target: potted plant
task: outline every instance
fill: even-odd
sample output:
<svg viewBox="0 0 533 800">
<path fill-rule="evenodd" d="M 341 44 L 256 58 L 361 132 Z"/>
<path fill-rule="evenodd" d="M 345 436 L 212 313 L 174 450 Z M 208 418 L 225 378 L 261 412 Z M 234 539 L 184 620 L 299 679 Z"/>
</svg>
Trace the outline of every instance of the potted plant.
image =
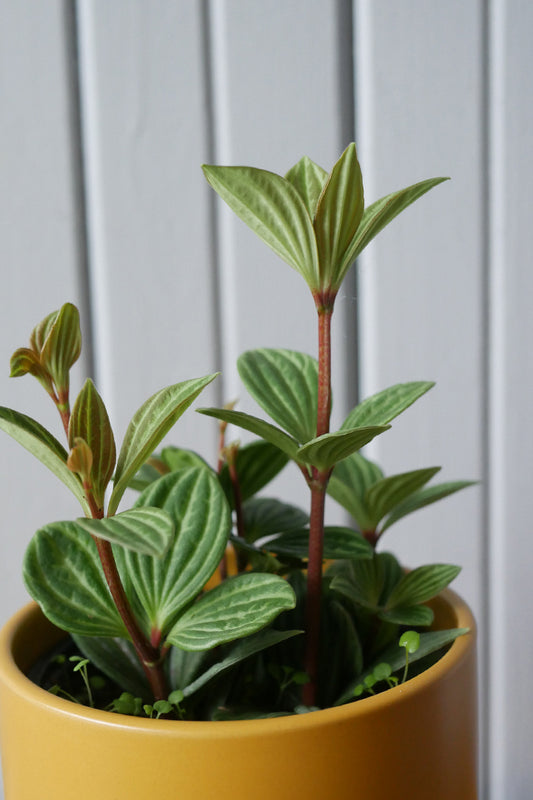
<svg viewBox="0 0 533 800">
<path fill-rule="evenodd" d="M 199 410 L 219 421 L 220 455 L 215 470 L 196 453 L 176 447 L 157 448 L 169 430 L 215 375 L 184 381 L 159 391 L 135 413 L 118 454 L 105 404 L 89 379 L 70 406 L 69 371 L 82 349 L 78 312 L 70 303 L 45 318 L 32 332 L 29 345 L 12 355 L 11 375 L 34 374 L 57 406 L 67 439 L 67 450 L 37 422 L 16 411 L 0 408 L 0 426 L 52 469 L 80 501 L 84 517 L 41 527 L 28 546 L 23 569 L 26 586 L 38 604 L 22 610 L 4 629 L 0 642 L 0 714 L 6 800 L 45 798 L 246 797 L 361 797 L 377 800 L 405 790 L 411 798 L 475 799 L 475 625 L 467 606 L 446 587 L 459 571 L 454 565 L 434 564 L 407 571 L 381 545 L 385 530 L 406 515 L 468 486 L 468 481 L 429 484 L 438 468 L 424 468 L 388 477 L 359 451 L 433 386 L 428 381 L 397 384 L 365 400 L 349 413 L 339 430 L 331 432 L 330 326 L 337 292 L 354 259 L 388 222 L 443 179 L 426 180 L 364 207 L 361 172 L 352 143 L 328 173 L 304 157 L 284 177 L 250 167 L 203 167 L 208 182 L 244 221 L 307 281 L 317 310 L 319 359 L 294 351 L 262 349 L 242 354 L 237 365 L 244 385 L 272 421 L 227 408 Z M 289 460 L 295 462 L 309 488 L 310 513 L 259 494 Z M 327 526 L 324 508 L 328 494 L 354 519 L 350 526 Z M 228 422 L 259 437 L 244 447 L 224 439 Z M 132 509 L 118 511 L 128 486 L 141 491 Z"/>
</svg>

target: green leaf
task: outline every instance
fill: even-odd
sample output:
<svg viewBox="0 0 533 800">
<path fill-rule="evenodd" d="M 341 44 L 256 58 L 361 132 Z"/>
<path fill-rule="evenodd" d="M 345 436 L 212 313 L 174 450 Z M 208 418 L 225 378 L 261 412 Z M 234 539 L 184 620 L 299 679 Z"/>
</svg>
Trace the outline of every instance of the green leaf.
<svg viewBox="0 0 533 800">
<path fill-rule="evenodd" d="M 205 387 L 214 380 L 217 374 L 213 374 L 198 379 L 194 379 L 176 384 L 161 390 L 147 400 L 135 414 L 128 427 L 118 459 L 114 481 L 114 488 L 109 503 L 108 515 L 114 515 L 121 498 L 131 479 L 170 429 Z"/>
<path fill-rule="evenodd" d="M 328 494 L 332 497 L 351 514 L 361 531 L 372 530 L 372 524 L 365 501 L 365 495 L 368 488 L 383 478 L 383 474 L 380 468 L 357 451 L 337 464 L 334 469 L 327 487 Z"/>
<path fill-rule="evenodd" d="M 257 493 L 265 486 L 284 468 L 288 461 L 287 455 L 268 442 L 261 440 L 257 440 L 239 447 L 236 453 L 235 468 L 238 476 L 241 500 L 245 501 Z M 228 465 L 224 464 L 219 474 L 219 478 L 231 508 L 234 508 L 234 496 L 229 473 Z"/>
<path fill-rule="evenodd" d="M 98 519 L 80 518 L 76 520 L 76 524 L 86 532 L 95 537 L 100 538 L 133 551 L 160 558 L 164 555 L 172 542 L 174 531 L 174 522 L 168 513 L 158 508 L 145 507 L 131 509 L 109 518 Z"/>
<path fill-rule="evenodd" d="M 315 237 L 311 221 L 305 205 L 299 193 L 289 181 L 276 174 L 255 168 L 238 166 L 232 167 L 203 165 L 203 172 L 210 185 L 240 218 L 278 255 L 303 276 L 311 289 L 318 288 L 318 260 Z"/>
<path fill-rule="evenodd" d="M 319 198 L 328 177 L 328 173 L 305 155 L 287 173 L 285 177 L 295 188 L 300 195 L 303 201 L 311 219 L 314 219 Z"/>
<path fill-rule="evenodd" d="M 366 208 L 355 236 L 351 243 L 347 259 L 352 263 L 374 237 L 402 211 L 432 188 L 449 179 L 442 177 L 423 181 L 383 197 Z"/>
<path fill-rule="evenodd" d="M 443 590 L 459 573 L 461 568 L 453 565 L 445 564 L 435 564 L 418 567 L 406 574 L 395 587 L 387 600 L 386 611 L 402 606 L 410 606 L 426 602 Z"/>
<path fill-rule="evenodd" d="M 36 532 L 27 549 L 23 565 L 24 582 L 31 596 L 38 602 L 46 616 L 59 627 L 69 632 L 87 636 L 96 636 L 128 638 L 127 632 L 110 595 L 94 542 L 75 522 L 57 522 L 45 526 Z"/>
<path fill-rule="evenodd" d="M 354 260 L 352 254 L 352 242 L 357 232 L 363 214 L 364 204 L 364 196 L 362 178 L 355 145 L 351 143 L 346 149 L 334 166 L 324 187 L 318 203 L 314 224 L 319 256 L 320 289 L 338 289 L 346 273 Z"/>
<path fill-rule="evenodd" d="M 232 645 L 228 653 L 222 660 L 218 661 L 183 688 L 184 697 L 189 697 L 221 673 L 242 662 L 251 656 L 256 654 L 279 643 L 302 633 L 302 631 L 295 630 L 283 631 L 273 630 L 269 628 L 247 637 Z"/>
<path fill-rule="evenodd" d="M 287 350 L 259 349 L 246 352 L 240 356 L 237 362 L 239 374 L 248 392 L 272 419 L 300 443 L 304 443 L 313 438 L 316 432 L 318 381 L 318 363 L 315 359 L 303 353 Z"/>
<path fill-rule="evenodd" d="M 80 503 L 85 513 L 90 514 L 90 510 L 81 483 L 76 475 L 67 468 L 67 453 L 55 437 L 36 421 L 29 417 L 16 411 L 0 406 L 0 427 L 46 466 L 69 488 Z"/>
<path fill-rule="evenodd" d="M 149 685 L 132 643 L 124 639 L 74 635 L 71 636 L 77 646 L 86 658 L 100 671 L 124 690 L 144 699 L 150 698 L 151 694 Z"/>
<path fill-rule="evenodd" d="M 326 526 L 324 530 L 324 545 L 323 558 L 328 559 L 348 559 L 371 558 L 373 554 L 373 547 L 355 530 L 339 526 Z M 309 529 L 284 533 L 264 545 L 266 549 L 279 556 L 292 557 L 307 559 L 309 550 Z"/>
<path fill-rule="evenodd" d="M 380 603 L 385 580 L 385 571 L 382 563 L 381 554 L 375 554 L 374 559 L 360 560 L 350 563 L 350 571 L 336 575 L 331 582 L 331 589 L 365 608 L 375 611 L 380 609 Z"/>
<path fill-rule="evenodd" d="M 69 383 L 69 370 L 80 356 L 82 341 L 78 308 L 70 303 L 66 303 L 59 310 L 51 326 L 47 330 L 47 334 L 42 346 L 40 357 L 42 364 L 52 376 L 57 387 L 63 390 L 68 389 Z"/>
<path fill-rule="evenodd" d="M 413 606 L 401 606 L 385 611 L 378 612 L 378 616 L 381 620 L 403 626 L 428 626 L 432 624 L 434 617 L 432 609 L 427 606 L 421 605 L 415 605 Z"/>
<path fill-rule="evenodd" d="M 87 379 L 74 404 L 70 418 L 68 435 L 70 448 L 74 447 L 77 438 L 82 439 L 89 447 L 92 454 L 91 485 L 94 496 L 100 508 L 103 508 L 105 491 L 113 474 L 116 458 L 116 451 L 114 438 L 106 408 L 92 381 Z"/>
<path fill-rule="evenodd" d="M 352 410 L 343 423 L 341 429 L 372 425 L 382 425 L 387 424 L 411 405 L 436 384 L 429 382 L 409 382 L 411 383 L 396 384 L 367 398 Z"/>
<path fill-rule="evenodd" d="M 298 530 L 307 525 L 309 521 L 309 515 L 300 508 L 272 498 L 254 497 L 243 503 L 243 518 L 246 542 L 253 542 L 261 538 L 284 532 Z"/>
<path fill-rule="evenodd" d="M 235 425 L 251 432 L 257 435 L 277 447 L 290 458 L 295 460 L 298 449 L 298 445 L 297 441 L 280 429 L 261 419 L 254 416 L 228 409 L 212 408 L 199 408 L 198 412 L 224 421 Z"/>
<path fill-rule="evenodd" d="M 167 637 L 167 642 L 187 650 L 204 650 L 254 633 L 268 624 L 282 611 L 293 608 L 295 604 L 294 593 L 288 582 L 277 576 L 255 573 L 245 573 L 229 579 L 203 595 L 200 599 L 181 615 Z"/>
<path fill-rule="evenodd" d="M 412 494 L 394 508 L 382 528 L 382 532 L 405 516 L 417 510 L 455 493 L 460 490 L 471 486 L 476 485 L 477 481 L 453 481 L 439 484 L 424 488 Z"/>
<path fill-rule="evenodd" d="M 28 348 L 19 348 L 13 354 L 10 361 L 10 377 L 19 377 L 28 374 L 32 374 L 38 380 L 48 393 L 53 393 L 53 387 L 51 377 L 47 371 L 42 365 L 39 356 L 32 350 Z"/>
<path fill-rule="evenodd" d="M 194 467 L 203 467 L 210 468 L 206 461 L 199 455 L 195 452 L 190 450 L 173 446 L 166 446 L 161 453 L 161 459 L 171 472 Z"/>
<path fill-rule="evenodd" d="M 298 449 L 296 458 L 298 462 L 308 463 L 323 471 L 330 469 L 340 461 L 367 444 L 378 435 L 389 429 L 389 425 L 381 425 L 377 426 L 370 426 L 349 430 L 343 430 L 332 433 L 325 434 L 310 441 Z"/>
<path fill-rule="evenodd" d="M 175 536 L 166 555 L 161 560 L 129 551 L 123 551 L 118 558 L 123 559 L 124 568 L 148 617 L 151 627 L 164 633 L 172 627 L 181 611 L 199 594 L 215 570 L 225 550 L 231 525 L 229 508 L 214 472 L 201 467 L 171 473 L 161 478 L 146 489 L 138 499 L 136 509 L 151 507 L 162 508 L 174 520 Z"/>
<path fill-rule="evenodd" d="M 416 470 L 384 478 L 369 488 L 365 496 L 365 502 L 371 522 L 371 526 L 374 530 L 381 519 L 405 499 L 423 486 L 439 471 L 441 467 L 430 467 Z"/>
</svg>

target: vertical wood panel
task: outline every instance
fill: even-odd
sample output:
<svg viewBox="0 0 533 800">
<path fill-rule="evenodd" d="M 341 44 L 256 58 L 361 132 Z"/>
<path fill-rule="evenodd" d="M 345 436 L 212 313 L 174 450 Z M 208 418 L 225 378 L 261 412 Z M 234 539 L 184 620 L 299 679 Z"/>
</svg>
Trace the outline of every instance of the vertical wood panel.
<svg viewBox="0 0 533 800">
<path fill-rule="evenodd" d="M 209 137 L 205 79 L 202 3 L 130 0 L 82 2 L 78 4 L 91 268 L 93 277 L 93 302 L 99 384 L 110 407 L 113 423 L 121 437 L 132 414 L 149 395 L 166 385 L 212 372 L 217 368 L 208 191 L 199 166 L 207 159 Z M 215 438 L 202 417 L 190 411 L 171 435 L 173 442 L 214 453 Z M 203 394 L 203 403 L 214 401 L 214 389 Z"/>
<path fill-rule="evenodd" d="M 237 0 L 214 0 L 210 4 L 213 80 L 215 107 L 215 158 L 218 163 L 255 165 L 282 174 L 304 154 L 329 169 L 353 136 L 343 108 L 354 103 L 345 74 L 352 66 L 342 61 L 350 46 L 351 27 L 339 28 L 346 10 L 346 3 L 299 0 L 282 4 L 274 0 L 246 4 Z M 253 403 L 244 396 L 235 372 L 235 359 L 242 350 L 261 346 L 284 347 L 316 354 L 316 314 L 310 292 L 301 277 L 277 257 L 219 202 L 217 206 L 220 264 L 222 338 L 224 357 L 224 390 L 226 398 L 241 397 L 240 409 L 253 410 Z M 347 341 L 348 319 L 355 314 L 355 299 L 349 288 L 339 300 L 336 312 L 334 378 L 337 418 L 346 410 L 346 398 L 352 390 L 353 367 L 347 354 L 353 343 Z M 285 484 L 285 495 L 307 502 L 307 489 L 294 469 L 294 483 Z"/>
<path fill-rule="evenodd" d="M 83 304 L 78 210 L 76 150 L 73 129 L 74 100 L 71 91 L 67 5 L 63 2 L 36 3 L 26 0 L 14 3 L 4 0 L 0 4 L 0 95 L 2 99 L 0 150 L 2 154 L 2 191 L 0 195 L 0 257 L 2 280 L 0 299 L 0 404 L 18 409 L 39 419 L 63 441 L 64 436 L 57 413 L 40 385 L 31 377 L 9 379 L 9 357 L 17 347 L 27 345 L 32 327 L 47 314 L 69 301 Z M 0 456 L 2 524 L 0 539 L 0 593 L 2 622 L 27 599 L 21 580 L 22 555 L 32 534 L 44 523 L 79 514 L 79 507 L 62 484 L 44 467 L 5 434 L 0 433 Z"/>
<path fill-rule="evenodd" d="M 527 688 L 533 655 L 531 628 L 531 571 L 533 563 L 533 546 L 530 534 L 531 510 L 531 477 L 533 473 L 533 430 L 529 414 L 529 399 L 533 391 L 533 363 L 531 358 L 533 281 L 530 236 L 532 210 L 531 189 L 533 178 L 530 150 L 533 127 L 533 89 L 531 81 L 531 32 L 533 28 L 533 6 L 519 0 L 498 0 L 491 5 L 491 172 L 491 311 L 491 460 L 489 513 L 491 538 L 491 727 L 490 774 L 491 800 L 525 800 L 533 795 L 533 770 L 530 747 L 533 733 L 532 704 Z"/>
</svg>

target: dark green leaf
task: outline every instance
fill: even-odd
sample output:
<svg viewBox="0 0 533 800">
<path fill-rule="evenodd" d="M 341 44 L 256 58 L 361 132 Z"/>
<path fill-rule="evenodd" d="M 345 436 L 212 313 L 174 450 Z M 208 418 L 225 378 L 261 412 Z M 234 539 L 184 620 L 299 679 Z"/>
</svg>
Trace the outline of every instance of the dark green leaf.
<svg viewBox="0 0 533 800">
<path fill-rule="evenodd" d="M 355 530 L 339 526 L 326 526 L 324 532 L 324 545 L 323 558 L 328 559 L 347 559 L 372 558 L 373 550 L 370 544 Z M 309 550 L 309 529 L 285 533 L 268 542 L 264 547 L 279 556 L 292 557 L 307 559 Z"/>
<path fill-rule="evenodd" d="M 206 178 L 212 187 L 239 217 L 278 255 L 303 276 L 311 289 L 318 288 L 318 260 L 315 238 L 311 221 L 305 205 L 299 193 L 289 181 L 276 174 L 255 168 L 238 166 L 230 167 L 204 165 L 203 170 Z"/>
<path fill-rule="evenodd" d="M 319 198 L 328 177 L 328 173 L 306 156 L 305 156 L 287 172 L 285 177 L 295 188 L 300 195 L 303 201 L 311 219 L 314 219 Z"/>
<path fill-rule="evenodd" d="M 33 537 L 26 551 L 23 567 L 23 573 L 25 584 L 31 596 L 38 602 L 46 616 L 59 627 L 72 633 L 88 636 L 129 637 L 110 595 L 93 539 L 73 522 L 56 522 L 41 528 Z"/>
<path fill-rule="evenodd" d="M 313 438 L 316 432 L 317 408 L 318 365 L 315 359 L 303 353 L 287 350 L 259 349 L 246 352 L 239 357 L 237 364 L 240 376 L 248 392 L 272 419 L 300 443 L 304 443 Z"/>
<path fill-rule="evenodd" d="M 421 381 L 394 385 L 367 398 L 352 410 L 343 423 L 341 429 L 372 425 L 383 425 L 389 423 L 435 385 L 434 383 Z"/>
<path fill-rule="evenodd" d="M 381 520 L 400 503 L 423 486 L 439 471 L 441 467 L 433 467 L 420 469 L 384 478 L 369 488 L 365 496 L 365 503 L 371 522 L 371 526 L 374 530 Z"/>
<path fill-rule="evenodd" d="M 401 503 L 394 508 L 382 528 L 383 531 L 402 518 L 411 513 L 419 509 L 451 495 L 460 490 L 477 484 L 475 481 L 452 481 L 426 487 L 412 494 Z"/>
<path fill-rule="evenodd" d="M 432 609 L 427 606 L 421 605 L 415 605 L 411 606 L 399 606 L 387 611 L 382 611 L 378 613 L 378 617 L 384 621 L 404 626 L 428 626 L 432 624 L 434 617 Z"/>
<path fill-rule="evenodd" d="M 79 502 L 86 513 L 91 514 L 80 479 L 67 468 L 67 453 L 55 437 L 36 421 L 29 417 L 16 411 L 0 406 L 0 428 L 17 441 L 54 473 L 72 492 Z"/>
<path fill-rule="evenodd" d="M 361 531 L 371 530 L 372 524 L 365 502 L 365 495 L 368 488 L 383 478 L 383 473 L 377 465 L 366 459 L 361 453 L 357 452 L 352 454 L 337 464 L 334 469 L 328 484 L 328 493 L 349 512 L 356 522 Z"/>
<path fill-rule="evenodd" d="M 347 271 L 353 262 L 352 249 L 352 242 L 358 230 L 363 213 L 364 203 L 363 183 L 355 146 L 352 142 L 346 149 L 334 166 L 324 187 L 318 203 L 314 224 L 319 257 L 320 288 L 325 289 L 331 288 L 338 289 Z"/>
<path fill-rule="evenodd" d="M 293 608 L 295 604 L 294 593 L 288 582 L 277 576 L 257 573 L 246 573 L 228 579 L 205 594 L 181 615 L 167 637 L 167 642 L 187 650 L 202 650 L 255 633 L 274 619 L 281 611 Z"/>
<path fill-rule="evenodd" d="M 243 517 L 246 541 L 251 542 L 264 537 L 288 531 L 298 530 L 307 525 L 309 520 L 308 514 L 297 507 L 272 498 L 255 497 L 243 503 Z"/>
<path fill-rule="evenodd" d="M 400 606 L 409 606 L 426 602 L 443 590 L 460 573 L 460 567 L 447 564 L 434 564 L 419 567 L 406 574 L 396 586 L 388 598 L 387 603 L 387 611 Z"/>
<path fill-rule="evenodd" d="M 118 459 L 114 481 L 114 488 L 109 503 L 108 515 L 114 515 L 124 492 L 133 476 L 154 450 L 165 435 L 205 387 L 214 380 L 216 374 L 179 383 L 161 390 L 147 400 L 135 414 L 128 427 Z"/>
<path fill-rule="evenodd" d="M 174 529 L 174 522 L 168 513 L 158 508 L 146 507 L 130 509 L 112 517 L 100 519 L 79 518 L 75 523 L 85 531 L 96 538 L 100 538 L 138 553 L 161 558 L 168 549 L 173 539 Z"/>
<path fill-rule="evenodd" d="M 116 638 L 105 638 L 90 636 L 80 636 L 73 633 L 72 637 L 77 646 L 83 654 L 96 668 L 113 681 L 125 691 L 129 692 L 136 696 L 148 699 L 151 693 L 150 687 L 133 646 L 128 640 Z"/>
<path fill-rule="evenodd" d="M 257 493 L 273 479 L 284 467 L 288 461 L 288 456 L 278 448 L 268 442 L 261 440 L 257 440 L 239 447 L 236 453 L 235 467 L 238 477 L 241 499 L 245 501 Z M 224 464 L 219 474 L 219 478 L 231 508 L 234 508 L 234 495 L 229 474 L 228 465 Z"/>
</svg>

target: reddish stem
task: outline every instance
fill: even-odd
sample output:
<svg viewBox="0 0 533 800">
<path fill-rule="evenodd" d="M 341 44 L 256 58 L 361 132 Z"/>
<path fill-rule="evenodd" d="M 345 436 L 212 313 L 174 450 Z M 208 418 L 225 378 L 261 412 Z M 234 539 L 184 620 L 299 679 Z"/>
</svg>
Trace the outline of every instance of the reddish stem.
<svg viewBox="0 0 533 800">
<path fill-rule="evenodd" d="M 322 573 L 325 499 L 326 489 L 330 474 L 330 470 L 322 471 L 312 467 L 312 479 L 309 484 L 311 489 L 311 503 L 308 570 L 307 575 L 306 623 L 306 641 L 304 661 L 304 668 L 309 677 L 309 681 L 303 688 L 303 701 L 305 705 L 311 706 L 316 704 L 318 673 L 320 628 L 320 611 L 322 588 Z M 318 315 L 318 399 L 316 437 L 329 433 L 331 406 L 331 320 L 335 297 L 335 293 L 315 293 L 315 299 Z"/>
</svg>

